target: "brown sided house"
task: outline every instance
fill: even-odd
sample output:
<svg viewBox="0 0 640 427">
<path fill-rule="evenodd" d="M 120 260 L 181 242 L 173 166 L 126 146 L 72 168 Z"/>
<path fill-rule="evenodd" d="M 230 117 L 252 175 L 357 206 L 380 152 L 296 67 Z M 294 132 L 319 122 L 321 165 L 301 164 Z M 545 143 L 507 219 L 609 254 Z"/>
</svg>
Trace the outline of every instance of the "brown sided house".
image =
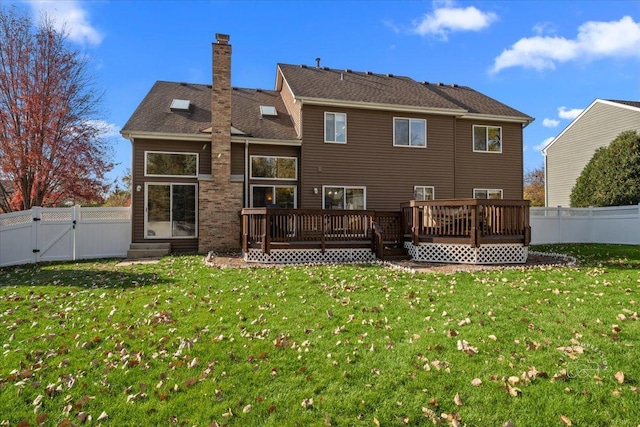
<svg viewBox="0 0 640 427">
<path fill-rule="evenodd" d="M 218 34 L 213 47 L 213 85 L 157 81 L 121 131 L 132 142 L 133 152 L 133 243 L 158 242 L 170 243 L 172 252 L 240 249 L 240 209 L 269 206 L 303 209 L 399 210 L 401 204 L 412 199 L 522 199 L 523 184 L 523 128 L 534 119 L 468 87 L 416 81 L 407 77 L 314 66 L 277 64 L 275 90 L 233 88 L 230 83 L 231 49 L 228 36 Z"/>
</svg>

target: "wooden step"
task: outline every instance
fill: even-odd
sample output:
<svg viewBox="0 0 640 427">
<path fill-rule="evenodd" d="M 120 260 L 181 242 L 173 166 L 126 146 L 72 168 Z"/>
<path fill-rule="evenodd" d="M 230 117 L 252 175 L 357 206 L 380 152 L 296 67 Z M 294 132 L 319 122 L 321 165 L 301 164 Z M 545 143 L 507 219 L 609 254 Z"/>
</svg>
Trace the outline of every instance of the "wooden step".
<svg viewBox="0 0 640 427">
<path fill-rule="evenodd" d="M 408 260 L 412 258 L 409 256 L 405 248 L 399 247 L 385 247 L 383 253 L 383 259 L 386 261 L 393 261 Z"/>
<path fill-rule="evenodd" d="M 128 251 L 127 252 L 127 259 L 134 259 L 153 258 L 160 257 L 168 255 L 171 251 L 171 243 L 131 243 Z"/>
</svg>

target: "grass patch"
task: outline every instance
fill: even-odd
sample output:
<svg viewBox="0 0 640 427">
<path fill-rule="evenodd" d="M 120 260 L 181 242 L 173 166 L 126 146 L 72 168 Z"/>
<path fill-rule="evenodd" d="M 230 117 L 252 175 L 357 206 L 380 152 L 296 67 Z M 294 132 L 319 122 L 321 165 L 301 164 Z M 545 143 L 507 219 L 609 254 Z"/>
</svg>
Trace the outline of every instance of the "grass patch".
<svg viewBox="0 0 640 427">
<path fill-rule="evenodd" d="M 0 422 L 10 426 L 21 423 L 57 425 L 65 420 L 93 425 L 264 425 L 427 425 L 436 419 L 446 424 L 458 419 L 465 425 L 501 425 L 510 420 L 518 426 L 565 425 L 637 426 L 640 421 L 639 395 L 640 367 L 635 359 L 640 338 L 637 301 L 640 288 L 640 247 L 605 245 L 553 245 L 532 249 L 570 254 L 581 260 L 580 266 L 442 274 L 410 274 L 374 266 L 334 266 L 236 270 L 205 267 L 200 256 L 166 257 L 159 263 L 115 268 L 115 261 L 31 265 L 0 269 L 0 341 Z"/>
</svg>

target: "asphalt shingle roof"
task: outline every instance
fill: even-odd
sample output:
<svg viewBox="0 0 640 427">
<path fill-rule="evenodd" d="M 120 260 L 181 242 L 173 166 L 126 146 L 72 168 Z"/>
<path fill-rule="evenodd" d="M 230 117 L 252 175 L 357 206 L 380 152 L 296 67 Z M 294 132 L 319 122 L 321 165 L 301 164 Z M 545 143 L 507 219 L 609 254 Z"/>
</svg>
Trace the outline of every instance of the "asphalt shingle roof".
<svg viewBox="0 0 640 427">
<path fill-rule="evenodd" d="M 211 98 L 212 90 L 210 85 L 157 81 L 122 129 L 123 133 L 132 132 L 144 132 L 184 134 L 199 135 L 211 127 Z M 232 126 L 252 137 L 256 138 L 294 140 L 297 136 L 290 117 L 278 92 L 265 90 L 232 88 Z M 170 110 L 170 106 L 173 99 L 182 99 L 191 101 L 190 112 L 175 112 Z M 270 105 L 276 108 L 278 115 L 274 117 L 261 117 L 259 105 Z"/>
<path fill-rule="evenodd" d="M 296 97 L 337 100 L 337 101 L 367 102 L 439 109 L 464 110 L 470 113 L 512 117 L 533 120 L 531 117 L 479 92 L 465 86 L 437 84 L 416 81 L 408 77 L 347 70 L 342 70 L 285 64 L 278 64 L 279 69 Z"/>
<path fill-rule="evenodd" d="M 640 108 L 640 102 L 636 101 L 617 100 L 610 100 L 608 101 L 617 103 L 634 107 L 639 108 Z"/>
</svg>

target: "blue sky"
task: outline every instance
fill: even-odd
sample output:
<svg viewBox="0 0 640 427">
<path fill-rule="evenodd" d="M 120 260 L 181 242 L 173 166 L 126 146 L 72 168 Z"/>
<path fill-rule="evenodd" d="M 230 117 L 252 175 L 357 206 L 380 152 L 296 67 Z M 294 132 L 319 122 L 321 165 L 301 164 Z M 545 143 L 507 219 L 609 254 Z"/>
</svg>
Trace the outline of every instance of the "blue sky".
<svg viewBox="0 0 640 427">
<path fill-rule="evenodd" d="M 98 84 L 105 90 L 104 117 L 106 135 L 113 144 L 117 166 L 110 177 L 121 176 L 130 163 L 130 143 L 117 134 L 156 80 L 211 83 L 211 45 L 217 33 L 229 34 L 233 45 L 232 86 L 270 89 L 274 88 L 276 63 L 313 64 L 318 56 L 323 66 L 408 76 L 417 80 L 469 86 L 536 118 L 524 131 L 524 157 L 526 171 L 542 166 L 543 160 L 540 150 L 596 98 L 640 101 L 640 1 L 322 1 L 251 2 L 247 1 L 28 1 L 20 3 L 37 17 L 45 10 L 60 24 L 65 23 L 73 44 L 90 55 Z"/>
</svg>

